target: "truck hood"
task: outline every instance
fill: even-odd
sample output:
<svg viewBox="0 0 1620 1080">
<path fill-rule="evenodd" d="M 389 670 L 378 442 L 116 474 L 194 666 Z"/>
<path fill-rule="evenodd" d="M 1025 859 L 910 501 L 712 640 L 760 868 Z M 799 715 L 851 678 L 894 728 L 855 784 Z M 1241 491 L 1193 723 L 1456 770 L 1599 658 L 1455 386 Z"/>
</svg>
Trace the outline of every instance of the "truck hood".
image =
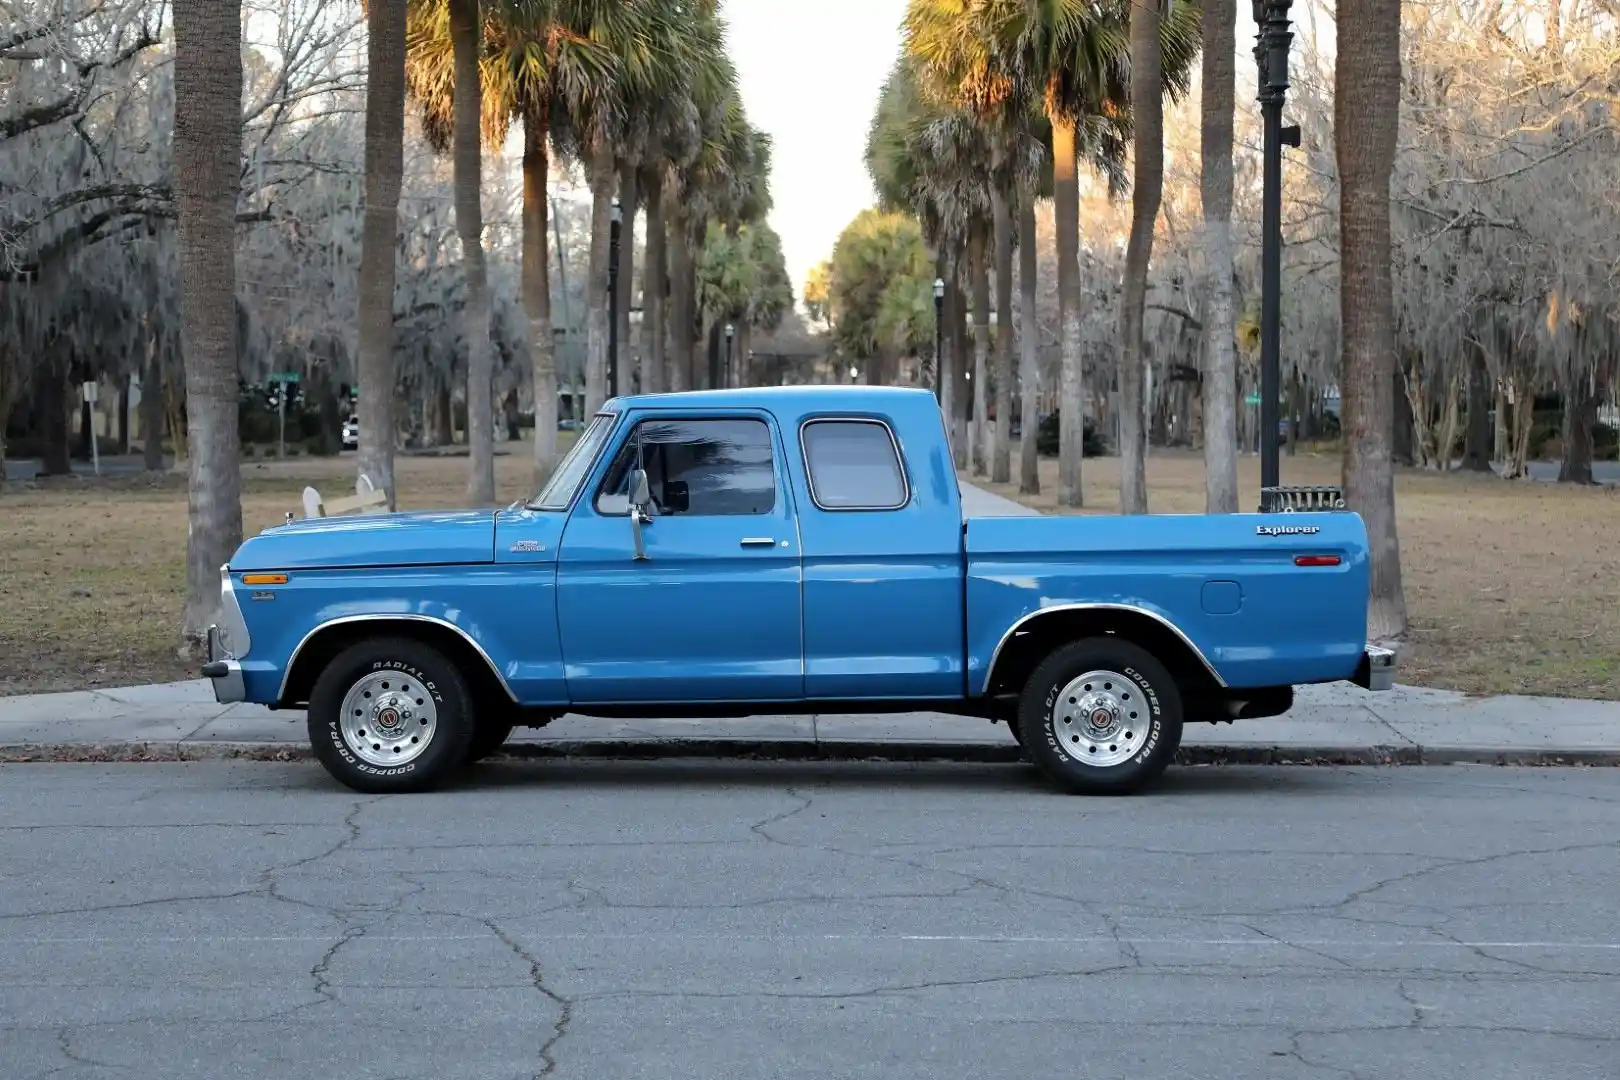
<svg viewBox="0 0 1620 1080">
<path fill-rule="evenodd" d="M 490 511 L 437 511 L 303 519 L 270 528 L 243 543 L 229 563 L 232 571 L 270 571 L 300 569 L 336 569 L 494 563 L 495 514 Z"/>
</svg>

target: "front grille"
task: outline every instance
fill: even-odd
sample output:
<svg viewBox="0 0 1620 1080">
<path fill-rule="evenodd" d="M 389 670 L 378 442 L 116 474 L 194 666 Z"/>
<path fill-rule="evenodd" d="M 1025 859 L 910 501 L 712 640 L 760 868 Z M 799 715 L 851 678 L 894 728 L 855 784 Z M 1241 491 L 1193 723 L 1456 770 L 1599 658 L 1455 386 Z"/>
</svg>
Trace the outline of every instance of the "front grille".
<svg viewBox="0 0 1620 1080">
<path fill-rule="evenodd" d="M 1281 486 L 1261 488 L 1260 513 L 1342 511 L 1347 509 L 1341 486 L 1335 485 L 1305 485 L 1301 486 Z"/>
</svg>

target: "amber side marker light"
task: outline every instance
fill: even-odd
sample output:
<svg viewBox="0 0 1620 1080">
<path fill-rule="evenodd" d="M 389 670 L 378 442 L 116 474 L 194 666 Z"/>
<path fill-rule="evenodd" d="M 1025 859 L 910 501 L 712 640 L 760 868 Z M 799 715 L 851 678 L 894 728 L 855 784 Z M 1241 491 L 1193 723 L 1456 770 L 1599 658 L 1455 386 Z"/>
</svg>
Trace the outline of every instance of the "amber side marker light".
<svg viewBox="0 0 1620 1080">
<path fill-rule="evenodd" d="M 250 574 L 243 574 L 243 584 L 250 586 L 279 585 L 287 583 L 289 577 L 285 574 Z"/>
<path fill-rule="evenodd" d="M 1313 567 L 1336 566 L 1341 565 L 1341 558 L 1336 555 L 1297 555 L 1294 559 L 1294 565 L 1302 567 Z"/>
</svg>

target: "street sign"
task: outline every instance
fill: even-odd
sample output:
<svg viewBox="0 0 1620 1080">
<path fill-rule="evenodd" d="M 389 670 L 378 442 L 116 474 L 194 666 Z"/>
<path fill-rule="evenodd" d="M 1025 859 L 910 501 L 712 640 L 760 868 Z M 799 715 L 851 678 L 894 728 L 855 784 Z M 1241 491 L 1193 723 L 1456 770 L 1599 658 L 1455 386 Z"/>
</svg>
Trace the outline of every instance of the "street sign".
<svg viewBox="0 0 1620 1080">
<path fill-rule="evenodd" d="M 1260 396 L 1257 394 L 1251 394 L 1245 397 L 1244 403 L 1247 405 L 1258 405 L 1260 402 Z"/>
<path fill-rule="evenodd" d="M 268 381 L 273 383 L 296 384 L 300 382 L 300 375 L 295 372 L 283 372 L 269 374 Z"/>
</svg>

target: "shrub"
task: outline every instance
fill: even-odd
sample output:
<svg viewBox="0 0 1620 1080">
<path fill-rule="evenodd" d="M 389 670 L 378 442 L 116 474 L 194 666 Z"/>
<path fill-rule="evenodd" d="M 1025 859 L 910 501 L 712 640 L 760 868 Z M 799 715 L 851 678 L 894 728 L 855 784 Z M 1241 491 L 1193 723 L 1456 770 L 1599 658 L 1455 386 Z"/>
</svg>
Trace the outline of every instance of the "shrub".
<svg viewBox="0 0 1620 1080">
<path fill-rule="evenodd" d="M 1060 410 L 1055 410 L 1041 418 L 1037 431 L 1037 453 L 1042 456 L 1057 457 L 1060 450 Z M 1088 417 L 1083 426 L 1082 457 L 1092 457 L 1105 456 L 1108 448 Z"/>
<path fill-rule="evenodd" d="M 1620 429 L 1603 423 L 1597 423 L 1593 429 L 1594 460 L 1620 460 Z"/>
</svg>

